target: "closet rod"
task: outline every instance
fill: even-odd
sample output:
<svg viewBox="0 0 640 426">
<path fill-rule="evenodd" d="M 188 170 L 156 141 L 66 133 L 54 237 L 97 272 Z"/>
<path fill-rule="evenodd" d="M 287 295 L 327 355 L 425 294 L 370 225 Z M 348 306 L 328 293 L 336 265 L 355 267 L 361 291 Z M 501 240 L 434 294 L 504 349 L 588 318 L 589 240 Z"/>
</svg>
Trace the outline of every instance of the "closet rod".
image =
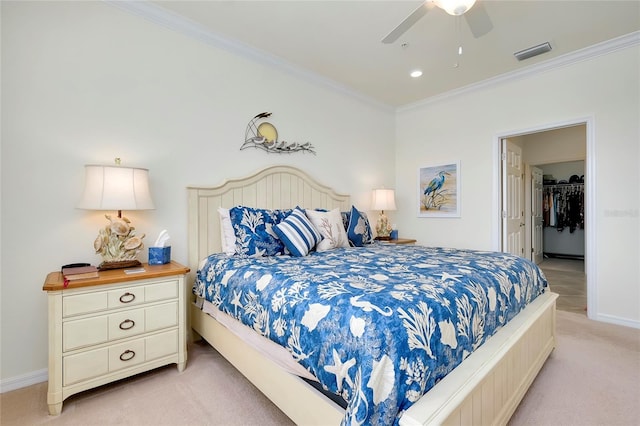
<svg viewBox="0 0 640 426">
<path fill-rule="evenodd" d="M 569 183 L 565 184 L 551 184 L 553 185 L 545 184 L 543 186 L 544 188 L 548 188 L 552 189 L 557 188 L 579 188 L 584 186 L 584 183 Z"/>
</svg>

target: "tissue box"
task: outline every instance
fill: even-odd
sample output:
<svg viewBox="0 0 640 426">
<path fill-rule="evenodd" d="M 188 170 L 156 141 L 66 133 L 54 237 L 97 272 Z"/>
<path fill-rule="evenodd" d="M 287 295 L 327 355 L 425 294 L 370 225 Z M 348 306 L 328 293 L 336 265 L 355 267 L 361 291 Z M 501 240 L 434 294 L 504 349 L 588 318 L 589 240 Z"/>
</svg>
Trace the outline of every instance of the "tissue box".
<svg viewBox="0 0 640 426">
<path fill-rule="evenodd" d="M 149 247 L 149 251 L 148 262 L 149 265 L 157 265 L 170 263 L 171 255 L 171 247 L 169 246 L 167 247 Z"/>
</svg>

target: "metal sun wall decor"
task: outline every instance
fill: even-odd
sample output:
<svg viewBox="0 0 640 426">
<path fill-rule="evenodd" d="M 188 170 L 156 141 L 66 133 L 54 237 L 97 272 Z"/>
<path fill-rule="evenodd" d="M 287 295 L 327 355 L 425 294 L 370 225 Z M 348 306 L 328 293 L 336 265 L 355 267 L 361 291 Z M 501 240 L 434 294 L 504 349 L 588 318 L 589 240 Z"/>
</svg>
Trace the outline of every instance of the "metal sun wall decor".
<svg viewBox="0 0 640 426">
<path fill-rule="evenodd" d="M 424 167 L 419 168 L 418 196 L 419 202 L 418 217 L 460 217 L 460 161 L 451 163 Z"/>
<path fill-rule="evenodd" d="M 280 153 L 309 152 L 315 154 L 314 146 L 308 142 L 302 144 L 295 142 L 278 141 L 278 132 L 274 125 L 268 122 L 264 121 L 258 124 L 258 122 L 271 116 L 271 112 L 264 112 L 257 115 L 251 119 L 247 126 L 245 134 L 245 140 L 240 149 L 253 148 L 261 149 L 269 153 Z"/>
</svg>

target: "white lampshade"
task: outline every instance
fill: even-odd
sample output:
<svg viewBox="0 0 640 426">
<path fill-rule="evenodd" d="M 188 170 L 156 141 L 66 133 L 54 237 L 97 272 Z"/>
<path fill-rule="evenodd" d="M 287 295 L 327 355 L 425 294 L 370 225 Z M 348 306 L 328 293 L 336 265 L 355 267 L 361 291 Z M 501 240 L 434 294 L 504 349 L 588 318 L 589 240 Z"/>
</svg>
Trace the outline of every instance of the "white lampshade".
<svg viewBox="0 0 640 426">
<path fill-rule="evenodd" d="M 85 184 L 83 196 L 76 208 L 92 210 L 146 210 L 155 208 L 151 196 L 149 188 L 148 169 L 117 166 L 85 165 Z"/>
<path fill-rule="evenodd" d="M 372 199 L 372 210 L 378 210 L 385 211 L 396 210 L 395 199 L 395 194 L 393 189 L 374 189 Z"/>
<path fill-rule="evenodd" d="M 441 8 L 445 10 L 448 14 L 456 16 L 462 15 L 470 9 L 474 5 L 476 0 L 436 0 L 436 4 Z"/>
</svg>

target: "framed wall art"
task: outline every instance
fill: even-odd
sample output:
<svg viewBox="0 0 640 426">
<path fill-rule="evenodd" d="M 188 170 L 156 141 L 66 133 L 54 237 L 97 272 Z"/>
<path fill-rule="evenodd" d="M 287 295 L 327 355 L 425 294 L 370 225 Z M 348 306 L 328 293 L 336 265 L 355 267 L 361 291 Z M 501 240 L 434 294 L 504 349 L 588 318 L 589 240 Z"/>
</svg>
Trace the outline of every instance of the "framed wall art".
<svg viewBox="0 0 640 426">
<path fill-rule="evenodd" d="M 418 168 L 418 217 L 460 217 L 460 161 L 433 165 Z"/>
</svg>

